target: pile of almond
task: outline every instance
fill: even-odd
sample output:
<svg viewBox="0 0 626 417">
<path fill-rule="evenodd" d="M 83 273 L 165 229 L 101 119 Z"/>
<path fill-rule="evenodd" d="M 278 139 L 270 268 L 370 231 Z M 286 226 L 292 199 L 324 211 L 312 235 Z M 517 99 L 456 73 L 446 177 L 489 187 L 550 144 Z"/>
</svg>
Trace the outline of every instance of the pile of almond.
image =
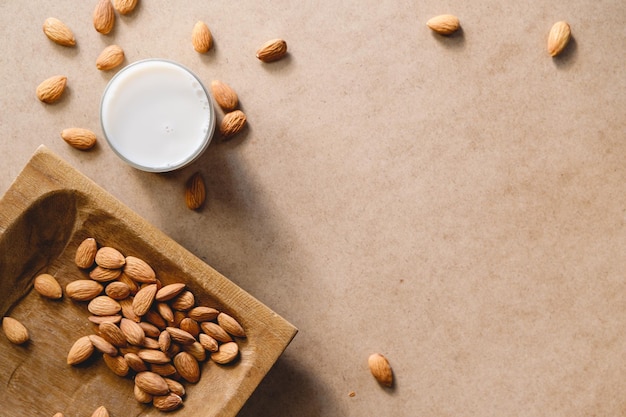
<svg viewBox="0 0 626 417">
<path fill-rule="evenodd" d="M 72 281 L 65 286 L 65 295 L 73 301 L 85 303 L 90 315 L 87 319 L 96 326 L 94 334 L 80 336 L 69 349 L 67 364 L 76 365 L 86 361 L 98 353 L 108 368 L 116 375 L 134 379 L 134 397 L 141 403 L 150 403 L 160 411 L 172 411 L 182 406 L 185 393 L 184 383 L 197 383 L 201 376 L 201 364 L 208 360 L 224 365 L 234 362 L 239 356 L 238 338 L 246 338 L 245 331 L 235 318 L 213 307 L 197 304 L 195 296 L 184 283 L 162 284 L 151 266 L 138 257 L 124 255 L 117 249 L 107 246 L 100 247 L 94 238 L 86 238 L 78 247 L 75 256 L 75 264 L 86 273 L 85 278 Z M 52 299 L 62 298 L 62 288 L 51 274 L 42 274 L 36 277 L 34 287 L 42 296 Z M 23 343 L 29 339 L 27 329 L 12 318 L 6 317 L 3 322 L 7 336 L 13 343 Z"/>
</svg>

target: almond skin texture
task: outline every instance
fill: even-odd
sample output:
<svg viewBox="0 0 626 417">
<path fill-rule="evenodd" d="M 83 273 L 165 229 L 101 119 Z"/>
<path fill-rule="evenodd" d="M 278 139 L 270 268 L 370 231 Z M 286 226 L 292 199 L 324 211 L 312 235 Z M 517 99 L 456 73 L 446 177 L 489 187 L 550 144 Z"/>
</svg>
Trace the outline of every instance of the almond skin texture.
<svg viewBox="0 0 626 417">
<path fill-rule="evenodd" d="M 121 307 L 119 303 L 115 300 L 107 296 L 98 296 L 90 301 L 87 308 L 90 313 L 94 315 L 101 316 L 107 316 L 114 315 L 120 311 Z"/>
<path fill-rule="evenodd" d="M 220 345 L 218 351 L 211 354 L 211 360 L 219 364 L 227 364 L 235 360 L 239 354 L 238 345 L 234 342 L 227 342 Z"/>
<path fill-rule="evenodd" d="M 56 279 L 52 275 L 43 273 L 37 276 L 34 281 L 34 287 L 37 292 L 41 295 L 47 298 L 54 299 L 58 299 L 62 298 L 62 289 L 60 285 Z"/>
<path fill-rule="evenodd" d="M 107 285 L 105 292 L 108 296 L 116 300 L 121 300 L 127 298 L 130 294 L 130 289 L 128 285 L 122 282 L 114 281 Z"/>
<path fill-rule="evenodd" d="M 157 292 L 155 299 L 160 302 L 169 300 L 175 297 L 183 291 L 185 287 L 185 283 L 173 283 L 175 284 L 170 284 L 163 287 Z"/>
<path fill-rule="evenodd" d="M 126 263 L 124 267 L 124 272 L 128 277 L 137 282 L 142 283 L 152 283 L 156 282 L 156 276 L 154 271 L 146 262 L 139 258 L 132 256 L 126 256 Z"/>
<path fill-rule="evenodd" d="M 220 313 L 219 311 L 213 308 L 204 306 L 195 307 L 188 311 L 187 316 L 190 318 L 195 320 L 199 322 L 210 321 L 216 319 Z"/>
<path fill-rule="evenodd" d="M 78 339 L 72 346 L 68 354 L 67 359 L 67 365 L 75 365 L 83 362 L 89 358 L 92 354 L 94 350 L 94 347 L 88 336 L 85 336 Z"/>
<path fill-rule="evenodd" d="M 276 61 L 282 58 L 286 55 L 287 51 L 287 44 L 285 40 L 281 39 L 274 39 L 266 42 L 258 49 L 256 53 L 256 57 L 260 60 L 266 63 Z"/>
<path fill-rule="evenodd" d="M 213 80 L 211 83 L 211 89 L 213 97 L 217 103 L 223 111 L 228 112 L 232 111 L 236 109 L 238 105 L 238 97 L 236 93 L 230 86 L 223 82 L 218 80 Z"/>
<path fill-rule="evenodd" d="M 98 407 L 93 413 L 91 417 L 110 417 L 110 416 L 107 409 L 103 406 Z"/>
<path fill-rule="evenodd" d="M 66 293 L 69 298 L 76 301 L 89 301 L 101 294 L 103 290 L 103 286 L 99 283 L 95 281 L 91 280 L 77 280 L 69 283 L 66 287 Z"/>
<path fill-rule="evenodd" d="M 153 372 L 146 371 L 138 373 L 135 378 L 135 384 L 144 391 L 149 394 L 154 395 L 165 395 L 169 393 L 169 388 L 164 378 L 157 374 Z"/>
<path fill-rule="evenodd" d="M 122 377 L 126 376 L 129 372 L 130 368 L 124 357 L 125 356 L 113 356 L 108 354 L 104 354 L 103 359 L 108 368 L 116 375 Z"/>
<path fill-rule="evenodd" d="M 182 399 L 179 395 L 172 393 L 167 394 L 169 395 L 161 396 L 153 396 L 153 404 L 155 408 L 161 411 L 172 411 L 178 409 L 183 403 Z"/>
<path fill-rule="evenodd" d="M 218 325 L 223 328 L 226 332 L 234 336 L 243 338 L 246 337 L 245 332 L 242 326 L 232 317 L 224 313 L 220 313 L 217 317 Z"/>
<path fill-rule="evenodd" d="M 222 327 L 215 323 L 211 322 L 201 322 L 201 328 L 203 332 L 210 336 L 214 339 L 220 342 L 230 342 L 234 340 L 231 337 Z"/>
<path fill-rule="evenodd" d="M 202 21 L 198 21 L 194 26 L 192 32 L 192 44 L 195 51 L 202 54 L 207 52 L 211 49 L 213 42 L 211 33 L 207 25 Z"/>
<path fill-rule="evenodd" d="M 141 403 L 147 404 L 151 403 L 153 399 L 152 395 L 147 393 L 136 385 L 134 385 L 134 396 L 137 401 Z"/>
<path fill-rule="evenodd" d="M 114 8 L 121 14 L 124 15 L 131 13 L 135 8 L 137 4 L 137 0 L 113 0 L 113 4 Z"/>
<path fill-rule="evenodd" d="M 96 66 L 98 70 L 107 71 L 115 68 L 122 64 L 124 60 L 125 55 L 123 50 L 120 46 L 116 45 L 110 45 L 103 50 L 98 57 L 96 61 Z"/>
<path fill-rule="evenodd" d="M 111 356 L 117 355 L 117 349 L 109 342 L 102 337 L 97 335 L 88 335 L 89 338 L 94 347 L 101 352 Z"/>
<path fill-rule="evenodd" d="M 194 307 L 195 303 L 195 298 L 193 294 L 189 291 L 184 291 L 172 300 L 171 307 L 175 310 L 186 311 Z"/>
<path fill-rule="evenodd" d="M 187 352 L 179 352 L 174 358 L 173 363 L 180 376 L 187 381 L 191 383 L 197 383 L 200 378 L 200 370 L 198 362 L 192 355 Z"/>
<path fill-rule="evenodd" d="M 547 49 L 550 56 L 554 57 L 560 54 L 565 48 L 569 42 L 571 35 L 571 31 L 570 27 L 568 23 L 564 21 L 559 21 L 554 24 L 551 29 L 549 34 L 548 39 Z"/>
<path fill-rule="evenodd" d="M 120 329 L 124 334 L 128 342 L 133 345 L 138 346 L 142 345 L 145 337 L 145 333 L 139 324 L 131 320 L 124 318 L 122 318 L 120 325 Z"/>
<path fill-rule="evenodd" d="M 106 34 L 110 33 L 114 26 L 115 20 L 115 11 L 112 4 L 110 0 L 99 0 L 94 10 L 93 15 L 93 23 L 94 27 L 98 32 L 102 34 Z"/>
<path fill-rule="evenodd" d="M 119 347 L 124 347 L 127 343 L 126 336 L 118 326 L 110 322 L 104 322 L 99 325 L 99 332 L 102 337 L 114 346 Z"/>
<path fill-rule="evenodd" d="M 238 133 L 242 130 L 245 125 L 247 121 L 246 115 L 240 110 L 236 110 L 226 114 L 221 122 L 220 129 L 220 133 L 224 139 L 230 138 Z"/>
<path fill-rule="evenodd" d="M 430 29 L 439 34 L 444 35 L 449 35 L 455 32 L 460 28 L 460 24 L 459 20 L 456 16 L 448 14 L 444 14 L 442 15 L 436 16 L 427 21 L 427 25 Z"/>
<path fill-rule="evenodd" d="M 100 282 L 107 282 L 115 280 L 121 275 L 122 271 L 121 269 L 113 269 L 105 268 L 100 266 L 96 266 L 91 272 L 90 270 L 89 276 L 92 280 Z"/>
<path fill-rule="evenodd" d="M 382 385 L 387 387 L 391 387 L 393 383 L 393 373 L 389 363 L 387 359 L 383 355 L 378 353 L 374 353 L 369 356 L 368 360 L 368 364 L 371 372 L 375 379 Z"/>
<path fill-rule="evenodd" d="M 81 150 L 90 150 L 95 146 L 97 142 L 97 138 L 95 134 L 91 131 L 87 129 L 81 128 L 69 128 L 63 130 L 60 134 L 62 139 L 71 146 L 76 149 Z"/>
<path fill-rule="evenodd" d="M 94 263 L 96 254 L 98 249 L 96 240 L 93 238 L 85 238 L 78 247 L 75 256 L 75 262 L 78 267 L 82 269 L 86 269 L 91 267 Z"/>
<path fill-rule="evenodd" d="M 49 78 L 45 80 L 37 87 L 36 92 L 38 99 L 43 102 L 47 104 L 51 104 L 58 101 L 61 97 L 66 87 L 67 81 L 67 77 L 61 75 L 57 75 Z"/>
<path fill-rule="evenodd" d="M 133 305 L 132 303 L 133 310 L 137 316 L 142 316 L 146 314 L 150 309 L 155 298 L 157 290 L 157 284 L 149 284 L 138 291 L 133 300 Z"/>
<path fill-rule="evenodd" d="M 96 264 L 104 268 L 113 269 L 121 268 L 125 263 L 125 258 L 123 254 L 116 249 L 108 246 L 104 246 L 99 249 L 96 254 L 95 259 Z"/>
<path fill-rule="evenodd" d="M 6 337 L 10 342 L 14 344 L 19 345 L 26 343 L 29 339 L 29 333 L 26 327 L 22 323 L 15 319 L 10 317 L 4 317 L 2 321 L 2 327 Z"/>
<path fill-rule="evenodd" d="M 179 343 L 183 345 L 188 345 L 192 344 L 196 341 L 194 337 L 189 333 L 181 329 L 173 327 L 167 327 L 166 329 L 170 336 L 172 341 Z"/>
<path fill-rule="evenodd" d="M 185 201 L 188 208 L 192 210 L 196 210 L 200 208 L 204 203 L 206 198 L 206 187 L 202 175 L 198 172 L 194 173 L 186 183 L 185 190 Z"/>
<path fill-rule="evenodd" d="M 46 36 L 51 40 L 56 43 L 63 46 L 74 46 L 76 42 L 74 35 L 70 28 L 58 19 L 51 17 L 44 21 L 43 27 L 43 31 Z"/>
</svg>

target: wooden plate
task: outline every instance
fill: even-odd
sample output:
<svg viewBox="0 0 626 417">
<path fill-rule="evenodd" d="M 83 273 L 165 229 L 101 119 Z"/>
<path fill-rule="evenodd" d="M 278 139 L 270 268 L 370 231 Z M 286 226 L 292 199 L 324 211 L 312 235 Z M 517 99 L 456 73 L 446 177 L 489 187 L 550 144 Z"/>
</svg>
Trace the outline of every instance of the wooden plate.
<svg viewBox="0 0 626 417">
<path fill-rule="evenodd" d="M 15 347 L 0 333 L 0 397 L 2 401 L 2 415 L 23 416 L 51 416 L 60 411 L 67 416 L 89 416 L 100 405 L 106 406 L 112 417 L 131 416 L 155 416 L 163 414 L 151 406 L 139 404 L 134 398 L 132 378 L 115 376 L 97 356 L 78 366 L 67 366 L 67 353 L 75 340 L 84 335 L 95 334 L 97 328 L 86 319 L 90 315 L 84 303 L 76 303 L 65 297 L 58 301 L 45 299 L 32 289 L 34 277 L 43 271 L 55 275 L 63 288 L 71 281 L 87 276 L 74 265 L 76 247 L 85 237 L 95 237 L 99 244 L 116 247 L 126 255 L 139 256 L 150 264 L 163 284 L 184 282 L 196 297 L 197 304 L 214 307 L 235 317 L 246 330 L 247 337 L 237 339 L 241 355 L 233 365 L 224 366 L 208 361 L 201 364 L 202 376 L 198 384 L 186 384 L 187 392 L 183 407 L 172 414 L 179 416 L 235 416 L 296 334 L 298 329 L 162 233 L 90 180 L 42 146 L 36 152 L 0 201 L 0 313 L 19 319 L 29 330 L 32 339 L 25 345 Z"/>
</svg>

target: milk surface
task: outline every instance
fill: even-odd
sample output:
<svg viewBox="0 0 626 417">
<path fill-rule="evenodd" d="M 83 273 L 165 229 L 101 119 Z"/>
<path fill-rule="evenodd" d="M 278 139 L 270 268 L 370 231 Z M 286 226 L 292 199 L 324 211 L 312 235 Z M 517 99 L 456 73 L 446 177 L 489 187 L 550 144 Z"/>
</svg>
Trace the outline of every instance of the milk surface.
<svg viewBox="0 0 626 417">
<path fill-rule="evenodd" d="M 214 130 L 215 118 L 212 104 L 205 89 L 196 77 L 183 67 L 172 62 L 160 60 L 145 60 L 130 65 L 122 70 L 112 79 L 104 93 L 101 105 L 101 123 L 107 140 L 115 152 L 123 159 L 137 168 L 157 172 L 170 171 L 181 167 L 192 161 L 206 149 Z"/>
</svg>

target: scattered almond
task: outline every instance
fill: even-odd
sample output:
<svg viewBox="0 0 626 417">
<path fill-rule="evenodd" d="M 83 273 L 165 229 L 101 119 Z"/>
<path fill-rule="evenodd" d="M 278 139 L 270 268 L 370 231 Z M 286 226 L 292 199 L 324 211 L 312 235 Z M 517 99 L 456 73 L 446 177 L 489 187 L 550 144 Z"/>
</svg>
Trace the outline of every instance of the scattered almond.
<svg viewBox="0 0 626 417">
<path fill-rule="evenodd" d="M 140 289 L 135 296 L 132 304 L 133 310 L 137 316 L 142 316 L 146 314 L 149 310 L 155 298 L 157 290 L 157 284 L 149 284 Z"/>
<path fill-rule="evenodd" d="M 113 323 L 109 322 L 104 322 L 99 325 L 99 332 L 102 337 L 114 346 L 118 347 L 122 347 L 126 346 L 127 342 L 126 336 L 122 330 L 118 326 Z"/>
<path fill-rule="evenodd" d="M 189 333 L 181 329 L 174 327 L 167 327 L 166 330 L 170 335 L 172 340 L 183 345 L 190 345 L 196 341 L 194 337 Z"/>
<path fill-rule="evenodd" d="M 444 14 L 442 15 L 436 16 L 427 21 L 427 25 L 430 29 L 439 34 L 444 35 L 449 35 L 455 32 L 460 28 L 460 24 L 459 20 L 456 16 L 448 14 Z"/>
<path fill-rule="evenodd" d="M 69 298 L 76 301 L 89 301 L 101 294 L 103 290 L 103 286 L 99 283 L 95 281 L 91 280 L 77 280 L 69 283 L 66 287 L 66 293 Z"/>
<path fill-rule="evenodd" d="M 161 302 L 170 300 L 180 294 L 184 290 L 186 285 L 182 283 L 173 283 L 175 284 L 170 284 L 163 287 L 158 291 L 155 297 L 155 300 Z"/>
<path fill-rule="evenodd" d="M 202 206 L 205 201 L 206 197 L 206 189 L 204 181 L 200 173 L 196 171 L 189 179 L 186 183 L 185 188 L 185 200 L 186 204 L 189 209 L 194 210 L 198 209 Z"/>
<path fill-rule="evenodd" d="M 193 294 L 189 291 L 184 291 L 172 300 L 171 307 L 175 310 L 186 311 L 194 307 L 195 303 L 195 298 Z"/>
<path fill-rule="evenodd" d="M 89 358 L 92 354 L 94 350 L 94 347 L 88 336 L 83 336 L 76 341 L 72 346 L 68 354 L 67 359 L 67 365 L 76 365 L 83 362 Z"/>
<path fill-rule="evenodd" d="M 77 249 L 75 256 L 75 262 L 78 267 L 82 269 L 86 269 L 91 267 L 94 263 L 96 254 L 98 249 L 96 240 L 93 238 L 87 238 L 83 240 Z"/>
<path fill-rule="evenodd" d="M 238 105 L 238 97 L 236 93 L 230 86 L 223 82 L 218 80 L 213 80 L 211 83 L 211 89 L 213 97 L 217 103 L 225 112 L 229 112 L 235 110 Z"/>
<path fill-rule="evenodd" d="M 120 324 L 120 329 L 124 334 L 128 342 L 133 345 L 141 346 L 145 337 L 145 333 L 139 324 L 131 320 L 122 317 Z"/>
<path fill-rule="evenodd" d="M 97 142 L 97 138 L 95 134 L 91 131 L 87 129 L 81 128 L 68 128 L 61 131 L 61 136 L 63 140 L 71 146 L 77 149 L 82 150 L 88 150 L 94 147 Z"/>
<path fill-rule="evenodd" d="M 183 385 L 177 381 L 174 380 L 170 378 L 165 378 L 165 380 L 171 392 L 178 395 L 178 396 L 183 397 L 185 394 L 185 389 Z"/>
<path fill-rule="evenodd" d="M 549 34 L 548 39 L 547 49 L 550 56 L 554 57 L 558 55 L 562 52 L 569 42 L 571 35 L 571 31 L 570 27 L 568 23 L 564 21 L 559 21 L 554 24 L 551 29 Z"/>
<path fill-rule="evenodd" d="M 187 332 L 196 338 L 197 338 L 200 332 L 200 327 L 197 321 L 189 317 L 185 317 L 179 324 L 178 327 L 183 330 Z"/>
<path fill-rule="evenodd" d="M 158 374 L 163 377 L 178 377 L 176 368 L 170 363 L 161 364 L 157 364 L 153 363 L 154 364 L 150 364 L 150 370 L 153 372 Z"/>
<path fill-rule="evenodd" d="M 278 60 L 282 58 L 286 55 L 287 51 L 287 44 L 285 40 L 281 39 L 274 39 L 266 42 L 258 49 L 256 53 L 256 57 L 260 60 L 264 62 L 272 62 Z"/>
<path fill-rule="evenodd" d="M 105 323 L 110 323 L 114 324 L 119 323 L 122 317 L 121 315 L 117 314 L 116 315 L 106 316 L 89 316 L 88 319 L 91 322 L 97 325 L 99 325 Z"/>
<path fill-rule="evenodd" d="M 131 369 L 132 369 L 136 372 L 140 372 L 147 371 L 148 369 L 146 365 L 141 358 L 136 354 L 131 352 L 124 354 L 124 357 L 127 363 Z"/>
<path fill-rule="evenodd" d="M 124 60 L 125 55 L 123 50 L 119 45 L 115 45 L 108 46 L 101 52 L 96 61 L 96 66 L 98 70 L 107 71 L 115 68 L 122 64 Z"/>
<path fill-rule="evenodd" d="M 385 356 L 379 353 L 375 353 L 370 355 L 368 359 L 368 363 L 370 370 L 372 374 L 379 383 L 387 387 L 391 387 L 393 383 L 393 373 L 389 363 Z"/>
<path fill-rule="evenodd" d="M 67 82 L 67 77 L 59 75 L 48 78 L 41 83 L 40 83 L 36 90 L 37 97 L 44 103 L 51 104 L 59 100 L 65 90 Z"/>
<path fill-rule="evenodd" d="M 174 358 L 173 363 L 180 376 L 187 381 L 191 383 L 198 383 L 200 376 L 200 371 L 198 361 L 190 354 L 186 352 L 179 352 Z"/>
<path fill-rule="evenodd" d="M 153 396 L 145 391 L 135 384 L 134 387 L 134 396 L 137 401 L 141 403 L 148 404 L 152 402 L 153 398 Z"/>
<path fill-rule="evenodd" d="M 169 304 L 163 302 L 157 304 L 157 310 L 160 315 L 167 323 L 172 324 L 173 324 L 174 318 L 174 314 Z"/>
<path fill-rule="evenodd" d="M 110 33 L 114 26 L 115 20 L 115 11 L 112 4 L 110 0 L 99 0 L 94 10 L 93 15 L 93 23 L 94 27 L 98 32 L 102 34 L 106 34 Z"/>
<path fill-rule="evenodd" d="M 133 300 L 134 299 L 130 297 L 122 300 L 119 300 L 122 310 L 122 316 L 125 318 L 138 323 L 139 322 L 141 321 L 141 318 L 135 314 L 135 313 L 132 306 Z"/>
<path fill-rule="evenodd" d="M 141 321 L 143 322 L 141 322 L 137 323 L 143 328 L 144 332 L 147 337 L 158 338 L 161 332 L 156 326 L 150 323 Z"/>
<path fill-rule="evenodd" d="M 231 316 L 224 313 L 219 313 L 217 319 L 219 326 L 223 328 L 226 332 L 234 336 L 239 337 L 246 337 L 245 332 L 242 326 Z"/>
<path fill-rule="evenodd" d="M 210 352 L 216 352 L 218 349 L 219 345 L 217 341 L 213 338 L 205 333 L 201 333 L 198 337 L 199 341 L 205 350 L 209 351 Z"/>
<path fill-rule="evenodd" d="M 117 355 L 117 348 L 112 344 L 106 340 L 102 337 L 97 335 L 88 335 L 89 339 L 94 347 L 101 352 L 111 356 Z"/>
<path fill-rule="evenodd" d="M 218 310 L 210 307 L 202 306 L 192 308 L 187 314 L 189 318 L 193 319 L 199 322 L 210 321 L 216 319 L 220 313 Z"/>
<path fill-rule="evenodd" d="M 37 276 L 34 281 L 34 289 L 41 295 L 47 298 L 54 299 L 60 299 L 62 296 L 62 289 L 56 278 L 49 274 L 45 273 Z"/>
<path fill-rule="evenodd" d="M 117 281 L 114 281 L 107 285 L 105 290 L 105 294 L 114 299 L 118 301 L 127 298 L 130 294 L 130 290 L 129 286 L 125 283 Z"/>
<path fill-rule="evenodd" d="M 137 0 L 113 0 L 113 4 L 114 8 L 121 14 L 124 15 L 131 13 L 135 8 L 137 4 Z"/>
<path fill-rule="evenodd" d="M 10 342 L 14 344 L 19 345 L 26 343 L 29 339 L 29 333 L 26 327 L 19 321 L 11 317 L 3 317 L 2 326 L 3 330 L 7 338 Z"/>
<path fill-rule="evenodd" d="M 147 371 L 138 373 L 135 378 L 135 384 L 144 391 L 149 394 L 154 395 L 165 395 L 169 393 L 169 388 L 167 383 L 164 378 L 153 372 Z"/>
<path fill-rule="evenodd" d="M 196 52 L 201 53 L 206 53 L 211 49 L 213 42 L 211 33 L 207 25 L 202 21 L 198 21 L 194 26 L 192 32 L 192 44 Z"/>
<path fill-rule="evenodd" d="M 153 396 L 153 403 L 154 407 L 161 411 L 172 411 L 178 409 L 182 404 L 182 399 L 179 395 L 172 393 L 162 396 Z"/>
<path fill-rule="evenodd" d="M 238 345 L 234 342 L 226 342 L 219 346 L 218 351 L 211 354 L 211 360 L 219 364 L 227 364 L 231 362 L 236 359 L 239 353 Z"/>
<path fill-rule="evenodd" d="M 204 322 L 200 324 L 202 331 L 216 340 L 220 342 L 230 342 L 234 340 L 231 337 L 222 327 L 215 323 L 211 322 Z"/>
<path fill-rule="evenodd" d="M 154 271 L 146 262 L 139 258 L 132 256 L 127 256 L 125 265 L 123 271 L 128 277 L 137 282 L 142 283 L 152 283 L 156 282 L 156 276 Z"/>
<path fill-rule="evenodd" d="M 109 417 L 109 415 L 108 410 L 103 406 L 98 407 L 93 413 L 91 417 Z"/>
<path fill-rule="evenodd" d="M 119 303 L 115 300 L 107 296 L 97 296 L 96 298 L 92 299 L 89 303 L 87 307 L 89 312 L 94 315 L 99 316 L 107 316 L 114 315 L 120 311 L 121 307 Z"/>
<path fill-rule="evenodd" d="M 102 246 L 96 253 L 95 260 L 96 264 L 104 268 L 113 269 L 121 268 L 125 263 L 125 257 L 121 252 L 114 248 L 106 246 Z"/>
<path fill-rule="evenodd" d="M 126 376 L 129 372 L 130 368 L 124 357 L 125 356 L 112 356 L 108 354 L 103 354 L 103 360 L 109 369 L 116 375 L 122 377 Z"/>
<path fill-rule="evenodd" d="M 43 31 L 46 36 L 51 40 L 56 43 L 63 46 L 74 46 L 76 42 L 74 35 L 70 28 L 57 18 L 50 17 L 45 20 L 43 26 Z"/>
<path fill-rule="evenodd" d="M 206 351 L 200 342 L 197 341 L 190 345 L 183 346 L 183 350 L 193 356 L 198 362 L 202 362 L 206 360 Z"/>
<path fill-rule="evenodd" d="M 240 110 L 235 110 L 224 115 L 220 125 L 220 132 L 224 138 L 229 138 L 235 135 L 241 131 L 245 125 L 247 120 L 246 115 Z"/>
<path fill-rule="evenodd" d="M 165 353 L 160 350 L 148 349 L 143 349 L 139 351 L 138 355 L 144 362 L 152 364 L 162 364 L 169 363 L 171 360 Z"/>
<path fill-rule="evenodd" d="M 96 266 L 89 274 L 89 276 L 92 280 L 100 282 L 107 282 L 115 280 L 121 275 L 122 271 L 121 269 L 110 269 L 99 266 Z"/>
</svg>

